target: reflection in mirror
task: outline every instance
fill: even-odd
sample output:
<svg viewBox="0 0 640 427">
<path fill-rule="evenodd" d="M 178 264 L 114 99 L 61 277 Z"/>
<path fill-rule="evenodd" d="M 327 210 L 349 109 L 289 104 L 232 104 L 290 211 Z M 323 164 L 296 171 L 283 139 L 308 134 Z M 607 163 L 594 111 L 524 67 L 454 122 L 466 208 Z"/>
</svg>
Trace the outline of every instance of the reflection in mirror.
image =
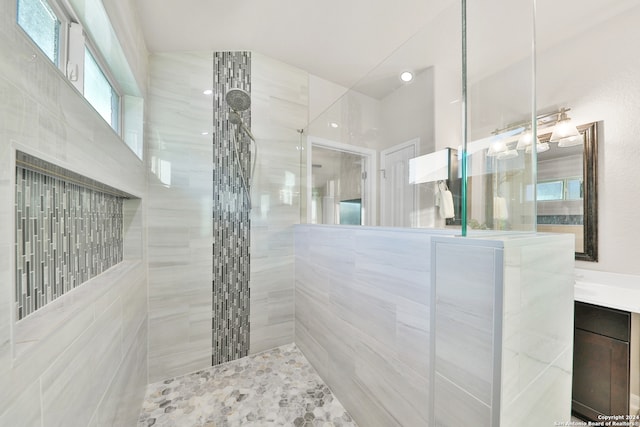
<svg viewBox="0 0 640 427">
<path fill-rule="evenodd" d="M 553 134 L 540 135 L 539 139 L 541 144 L 548 144 L 549 149 L 538 153 L 537 192 L 537 231 L 542 232 L 554 232 L 575 234 L 576 238 L 575 242 L 576 260 L 597 261 L 597 122 L 578 126 L 581 144 L 576 145 L 553 143 Z"/>
</svg>

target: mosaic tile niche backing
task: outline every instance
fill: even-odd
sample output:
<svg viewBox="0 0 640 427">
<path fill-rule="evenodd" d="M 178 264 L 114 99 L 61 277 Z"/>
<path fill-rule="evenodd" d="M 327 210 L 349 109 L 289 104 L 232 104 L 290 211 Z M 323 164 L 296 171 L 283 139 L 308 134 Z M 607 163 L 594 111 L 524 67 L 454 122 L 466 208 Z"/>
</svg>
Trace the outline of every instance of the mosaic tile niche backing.
<svg viewBox="0 0 640 427">
<path fill-rule="evenodd" d="M 21 319 L 123 260 L 123 195 L 107 194 L 109 188 L 92 180 L 26 155 L 19 154 L 17 160 L 15 206 L 16 236 L 16 273 L 15 290 L 16 318 Z"/>
<path fill-rule="evenodd" d="M 213 318 L 212 323 L 213 335 L 212 366 L 249 355 L 249 326 L 250 226 L 250 207 L 242 185 L 242 180 L 231 139 L 236 131 L 235 126 L 229 122 L 229 110 L 225 101 L 225 93 L 232 88 L 240 88 L 250 93 L 251 52 L 215 52 L 213 67 L 214 82 L 213 119 L 214 126 L 213 149 L 213 224 L 214 234 L 213 257 Z M 250 141 L 243 133 L 237 139 L 241 167 L 244 172 L 248 184 L 251 160 Z M 250 110 L 241 113 L 246 126 L 250 126 Z"/>
</svg>

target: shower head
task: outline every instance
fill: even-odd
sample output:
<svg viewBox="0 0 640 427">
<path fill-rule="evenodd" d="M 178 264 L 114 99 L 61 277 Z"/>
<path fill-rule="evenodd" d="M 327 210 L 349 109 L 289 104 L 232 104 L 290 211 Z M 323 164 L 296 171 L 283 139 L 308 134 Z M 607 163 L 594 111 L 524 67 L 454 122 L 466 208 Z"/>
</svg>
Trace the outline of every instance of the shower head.
<svg viewBox="0 0 640 427">
<path fill-rule="evenodd" d="M 232 124 L 236 125 L 249 136 L 249 138 L 255 142 L 255 138 L 248 127 L 246 125 L 242 119 L 241 114 L 235 111 L 231 111 L 230 113 L 229 111 L 229 122 Z"/>
<path fill-rule="evenodd" d="M 251 99 L 249 93 L 241 89 L 237 88 L 231 88 L 226 93 L 225 97 L 227 104 L 233 111 L 238 112 L 244 111 L 249 109 L 251 104 Z"/>
</svg>

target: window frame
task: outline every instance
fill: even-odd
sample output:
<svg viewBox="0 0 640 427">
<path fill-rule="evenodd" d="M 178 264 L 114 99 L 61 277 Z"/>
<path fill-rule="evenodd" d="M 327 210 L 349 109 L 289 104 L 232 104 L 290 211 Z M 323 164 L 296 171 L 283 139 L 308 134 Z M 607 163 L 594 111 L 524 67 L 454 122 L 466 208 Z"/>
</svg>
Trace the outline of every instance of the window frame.
<svg viewBox="0 0 640 427">
<path fill-rule="evenodd" d="M 96 47 L 91 39 L 87 36 L 85 31 L 84 43 L 84 47 L 88 50 L 99 69 L 111 87 L 112 90 L 116 95 L 118 99 L 117 104 L 117 111 L 115 116 L 116 126 L 114 126 L 107 122 L 118 135 L 122 136 L 123 103 L 123 93 L 110 70 L 106 65 L 106 62 Z M 95 108 L 86 97 L 84 93 L 84 86 L 82 92 L 84 98 L 92 105 L 95 110 Z M 112 120 L 113 120 L 114 115 L 112 110 Z M 104 119 L 99 112 L 100 117 Z M 84 73 L 84 66 L 83 68 L 83 75 Z M 112 108 L 113 110 L 113 102 L 112 104 Z"/>
<path fill-rule="evenodd" d="M 65 79 L 75 87 L 96 112 L 114 131 L 119 137 L 123 139 L 124 94 L 106 61 L 82 26 L 70 5 L 65 0 L 39 0 L 47 4 L 60 23 L 58 31 L 57 63 L 48 56 L 19 22 L 19 6 L 20 0 L 15 0 L 15 24 L 30 42 L 46 57 L 48 61 L 64 75 Z M 98 67 L 118 98 L 116 105 L 117 109 L 116 115 L 112 113 L 112 121 L 115 121 L 115 126 L 106 121 L 84 94 L 84 48 L 89 50 Z M 70 79 L 75 68 L 81 76 L 81 85 L 75 80 Z M 79 25 L 82 31 L 72 32 L 71 27 L 73 23 Z M 79 50 L 82 45 L 82 52 L 71 52 L 72 43 Z M 69 58 L 73 55 L 75 62 L 71 63 Z"/>
<path fill-rule="evenodd" d="M 536 196 L 537 202 L 556 202 L 573 201 L 577 201 L 584 200 L 583 186 L 584 184 L 583 178 L 580 176 L 572 176 L 570 177 L 561 178 L 553 179 L 547 179 L 536 183 Z M 549 184 L 551 183 L 562 183 L 562 197 L 555 199 L 539 199 L 537 195 L 539 194 L 538 187 L 541 184 Z M 569 182 L 577 180 L 580 184 L 580 198 L 569 198 Z"/>
<path fill-rule="evenodd" d="M 16 25 L 33 45 L 57 68 L 66 76 L 66 67 L 68 51 L 69 30 L 69 26 L 71 22 L 71 18 L 64 8 L 55 0 L 38 0 L 44 2 L 52 11 L 60 23 L 58 30 L 58 43 L 56 55 L 58 63 L 51 59 L 24 27 L 20 24 L 19 20 L 20 0 L 16 0 L 15 19 Z"/>
</svg>

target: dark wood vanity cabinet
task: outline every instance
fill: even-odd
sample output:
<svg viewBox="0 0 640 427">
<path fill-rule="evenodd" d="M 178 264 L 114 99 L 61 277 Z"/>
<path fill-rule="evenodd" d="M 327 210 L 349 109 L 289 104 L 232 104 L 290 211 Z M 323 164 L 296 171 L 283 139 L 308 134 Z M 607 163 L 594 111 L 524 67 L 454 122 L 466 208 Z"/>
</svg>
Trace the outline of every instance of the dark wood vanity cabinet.
<svg viewBox="0 0 640 427">
<path fill-rule="evenodd" d="M 572 396 L 572 410 L 575 415 L 586 420 L 598 421 L 598 415 L 629 415 L 631 313 L 584 303 L 576 301 L 575 308 L 574 352 Z"/>
</svg>

